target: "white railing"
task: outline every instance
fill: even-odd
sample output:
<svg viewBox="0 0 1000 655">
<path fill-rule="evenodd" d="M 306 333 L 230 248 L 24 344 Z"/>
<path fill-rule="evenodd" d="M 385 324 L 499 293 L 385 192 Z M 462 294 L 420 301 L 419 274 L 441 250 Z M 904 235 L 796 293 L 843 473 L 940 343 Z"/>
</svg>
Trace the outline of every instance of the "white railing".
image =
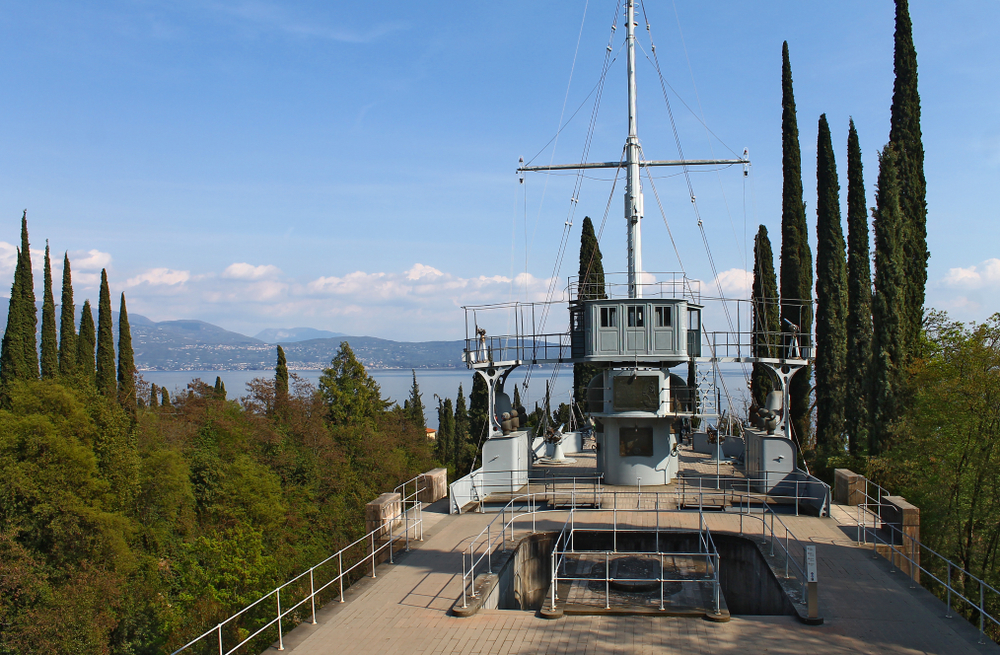
<svg viewBox="0 0 1000 655">
<path fill-rule="evenodd" d="M 478 598 L 475 583 L 477 572 L 493 572 L 492 559 L 494 550 L 503 550 L 508 540 L 514 544 L 518 520 L 522 523 L 521 532 L 536 533 L 537 515 L 569 511 L 560 539 L 567 530 L 576 530 L 576 513 L 610 512 L 614 549 L 616 553 L 618 533 L 655 531 L 661 533 L 661 514 L 689 514 L 697 510 L 700 524 L 706 526 L 703 500 L 698 509 L 684 510 L 674 509 L 684 502 L 680 490 L 647 492 L 603 491 L 604 504 L 610 499 L 611 507 L 601 506 L 591 507 L 589 501 L 582 507 L 573 499 L 568 510 L 538 509 L 546 504 L 540 493 L 528 493 L 513 498 L 462 551 L 462 606 L 467 609 L 469 597 Z M 774 557 L 776 543 L 783 556 L 784 578 L 788 579 L 791 573 L 800 583 L 804 600 L 807 579 L 805 571 L 791 551 L 792 545 L 798 545 L 799 555 L 804 554 L 804 549 L 764 495 L 751 492 L 743 495 L 744 501 L 739 507 L 739 535 L 746 535 L 745 520 L 760 521 L 760 535 L 768 542 L 769 556 Z M 635 528 L 620 526 L 618 519 L 618 510 L 626 511 L 631 515 L 651 512 L 655 513 L 655 526 Z M 760 508 L 758 513 L 751 511 L 751 505 Z M 710 494 L 710 489 L 699 493 Z"/>
<path fill-rule="evenodd" d="M 278 649 L 284 650 L 283 640 L 288 622 L 297 623 L 299 614 L 305 609 L 312 624 L 316 624 L 317 596 L 336 585 L 339 602 L 344 603 L 344 586 L 349 587 L 352 575 L 360 577 L 357 572 L 370 567 L 371 578 L 376 577 L 376 567 L 385 551 L 391 564 L 394 560 L 395 545 L 400 541 L 408 551 L 411 533 L 416 540 L 423 540 L 421 504 L 417 497 L 422 490 L 419 480 L 423 476 L 418 476 L 397 487 L 394 491 L 400 494 L 400 510 L 393 515 L 384 519 L 381 525 L 312 567 L 272 590 L 172 653 L 176 655 L 200 644 L 204 653 L 206 648 L 221 655 L 229 655 L 238 651 L 270 628 L 276 628 Z M 246 629 L 239 625 L 240 618 L 257 623 L 264 621 L 254 630 Z M 226 631 L 235 644 L 226 645 Z M 263 617 L 258 614 L 267 607 Z M 325 582 L 318 584 L 325 577 L 330 578 Z M 335 567 L 336 575 L 329 571 Z M 400 523 L 402 532 L 396 530 Z"/>
<path fill-rule="evenodd" d="M 985 581 L 903 531 L 883 518 L 882 509 L 891 505 L 882 500 L 890 495 L 883 487 L 865 478 L 865 491 L 853 490 L 863 495 L 865 501 L 857 504 L 857 515 L 851 519 L 857 523 L 857 542 L 859 546 L 867 546 L 870 537 L 874 559 L 879 557 L 878 549 L 879 543 L 889 550 L 890 571 L 894 572 L 896 568 L 896 556 L 907 563 L 908 573 L 913 589 L 918 583 L 918 574 L 924 574 L 938 584 L 946 597 L 946 618 L 951 618 L 955 599 L 966 604 L 972 619 L 978 617 L 979 643 L 986 643 L 986 626 L 988 620 L 995 628 L 1000 628 L 1000 619 L 987 611 L 987 603 L 1000 607 L 1000 591 Z M 970 582 L 978 592 L 978 601 L 966 595 Z M 956 586 L 956 579 L 963 584 L 964 590 Z M 929 557 L 931 563 L 927 563 L 925 555 Z"/>
<path fill-rule="evenodd" d="M 584 476 L 552 476 L 547 473 L 541 477 L 529 477 L 525 470 L 503 470 L 487 471 L 477 469 L 468 475 L 453 482 L 449 486 L 450 513 L 463 513 L 465 507 L 471 503 L 479 503 L 478 511 L 484 511 L 483 505 L 491 494 L 526 494 L 539 489 L 538 493 L 560 494 L 590 493 L 595 502 L 599 502 L 603 481 L 603 474 Z"/>
<path fill-rule="evenodd" d="M 693 493 L 689 489 L 696 489 L 701 499 L 707 496 L 711 499 L 721 497 L 733 505 L 742 503 L 742 495 L 747 494 L 753 497 L 765 497 L 771 499 L 773 505 L 794 503 L 796 517 L 800 515 L 801 506 L 811 507 L 816 510 L 820 516 L 829 516 L 830 505 L 832 497 L 830 486 L 817 478 L 808 476 L 803 479 L 790 473 L 767 473 L 759 477 L 725 476 L 708 474 L 695 476 L 678 476 L 677 481 L 681 493 Z"/>
</svg>

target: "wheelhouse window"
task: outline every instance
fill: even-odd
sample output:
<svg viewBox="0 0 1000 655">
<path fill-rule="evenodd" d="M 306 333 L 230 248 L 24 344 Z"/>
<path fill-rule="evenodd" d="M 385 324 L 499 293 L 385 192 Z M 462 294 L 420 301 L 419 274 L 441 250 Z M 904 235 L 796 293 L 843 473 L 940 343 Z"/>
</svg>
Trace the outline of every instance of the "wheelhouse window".
<svg viewBox="0 0 1000 655">
<path fill-rule="evenodd" d="M 672 327 L 672 308 L 668 306 L 659 306 L 655 308 L 655 327 Z"/>
<path fill-rule="evenodd" d="M 627 309 L 627 323 L 628 327 L 644 327 L 644 306 L 629 306 Z"/>
<path fill-rule="evenodd" d="M 617 327 L 617 307 L 601 307 L 601 327 L 606 328 L 612 327 Z"/>
</svg>

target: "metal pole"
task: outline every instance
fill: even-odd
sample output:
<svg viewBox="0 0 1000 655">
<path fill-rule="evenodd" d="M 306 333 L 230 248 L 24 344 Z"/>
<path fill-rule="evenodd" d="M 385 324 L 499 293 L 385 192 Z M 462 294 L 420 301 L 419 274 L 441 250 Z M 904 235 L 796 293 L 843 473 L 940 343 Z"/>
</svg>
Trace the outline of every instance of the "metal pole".
<svg viewBox="0 0 1000 655">
<path fill-rule="evenodd" d="M 376 577 L 375 562 L 375 541 L 374 532 L 372 532 L 371 537 L 371 555 L 372 577 L 374 578 Z"/>
<path fill-rule="evenodd" d="M 390 564 L 394 564 L 393 547 L 393 543 L 394 539 L 393 534 L 393 529 L 395 520 L 395 516 L 389 519 L 389 538 L 388 542 L 389 550 L 389 558 Z M 405 486 L 404 489 L 405 492 Z"/>
<path fill-rule="evenodd" d="M 462 565 L 463 569 L 462 576 L 462 596 L 463 608 L 467 608 L 467 602 L 466 589 L 467 585 L 466 580 L 466 566 L 464 552 L 462 555 Z"/>
<path fill-rule="evenodd" d="M 770 534 L 771 538 L 770 539 L 770 555 L 773 556 L 774 554 L 773 550 L 774 542 L 774 525 L 773 527 L 774 515 L 772 510 L 770 513 L 771 517 Z"/>
<path fill-rule="evenodd" d="M 339 602 L 344 603 L 343 577 L 342 550 L 338 552 L 338 561 L 339 571 L 338 575 L 339 585 L 340 598 Z"/>
<path fill-rule="evenodd" d="M 488 572 L 492 574 L 491 553 L 492 549 L 491 547 L 492 543 L 491 538 L 491 524 L 488 524 L 487 529 L 487 539 L 486 543 L 488 566 Z"/>
<path fill-rule="evenodd" d="M 409 549 L 409 515 L 406 509 L 405 498 L 403 503 L 404 525 L 405 549 L 408 553 Z M 416 488 L 415 490 L 415 496 L 416 494 Z M 405 484 L 404 489 L 405 491 Z"/>
<path fill-rule="evenodd" d="M 718 554 L 715 554 L 713 564 L 715 581 L 714 590 L 714 608 L 715 614 L 720 614 L 720 587 L 718 563 Z"/>
<path fill-rule="evenodd" d="M 606 550 L 606 609 L 610 609 L 610 597 L 609 593 L 610 573 L 610 567 L 609 554 Z"/>
<path fill-rule="evenodd" d="M 979 580 L 980 599 L 979 608 L 979 642 L 980 644 L 984 643 L 984 594 L 983 581 Z"/>
<path fill-rule="evenodd" d="M 310 568 L 310 587 L 311 591 L 310 595 L 312 612 L 312 624 L 316 625 L 315 602 L 314 573 L 314 569 Z"/>
<path fill-rule="evenodd" d="M 950 560 L 947 560 L 947 576 L 948 580 L 947 589 L 947 609 L 946 618 L 952 618 L 951 611 L 951 597 L 952 591 L 951 568 L 951 564 Z"/>
<path fill-rule="evenodd" d="M 553 548 L 551 570 L 551 581 L 550 585 L 551 593 L 551 609 L 555 612 L 556 600 L 556 570 L 557 566 L 556 561 L 556 549 Z"/>
<path fill-rule="evenodd" d="M 472 591 L 472 597 L 476 599 L 477 595 L 475 584 L 475 571 L 474 542 L 470 543 L 469 550 L 470 572 L 470 579 Z"/>
<path fill-rule="evenodd" d="M 613 492 L 613 547 L 615 552 L 617 552 L 617 492 Z"/>
<path fill-rule="evenodd" d="M 799 517 L 799 494 L 800 496 L 799 484 L 800 484 L 798 480 L 796 480 L 795 485 L 795 502 L 796 516 Z"/>
<path fill-rule="evenodd" d="M 218 636 L 219 654 L 224 655 L 223 641 L 222 628 L 221 622 L 218 626 Z"/>
<path fill-rule="evenodd" d="M 662 612 L 664 609 L 664 568 L 663 555 L 659 553 L 660 565 L 661 563 L 660 582 L 660 601 L 659 608 Z"/>
<path fill-rule="evenodd" d="M 283 642 L 281 605 L 280 600 L 280 588 L 276 589 L 277 607 L 277 622 L 279 637 L 279 645 L 278 650 L 284 650 Z"/>
</svg>

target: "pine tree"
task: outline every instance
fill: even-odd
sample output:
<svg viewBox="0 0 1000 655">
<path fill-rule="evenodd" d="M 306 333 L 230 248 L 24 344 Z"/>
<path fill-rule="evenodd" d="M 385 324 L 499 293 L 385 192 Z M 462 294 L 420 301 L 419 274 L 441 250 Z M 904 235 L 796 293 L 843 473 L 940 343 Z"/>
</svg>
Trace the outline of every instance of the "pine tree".
<svg viewBox="0 0 1000 655">
<path fill-rule="evenodd" d="M 319 390 L 327 406 L 329 419 L 335 424 L 358 423 L 373 419 L 387 409 L 392 402 L 382 399 L 380 386 L 367 372 L 362 363 L 358 361 L 348 343 L 344 341 L 331 363 L 330 367 L 324 370 L 319 382 Z"/>
<path fill-rule="evenodd" d="M 108 398 L 116 396 L 115 356 L 112 323 L 113 320 L 108 282 L 106 269 L 102 269 L 99 299 L 96 362 L 96 381 L 98 392 Z"/>
<path fill-rule="evenodd" d="M 522 406 L 522 401 L 519 390 L 519 386 L 515 383 L 514 390 L 514 394 L 512 404 L 514 408 L 519 410 Z M 522 425 L 525 417 L 521 416 L 520 417 Z"/>
<path fill-rule="evenodd" d="M 601 252 L 591 219 L 587 215 L 582 224 L 578 282 L 577 301 L 601 299 L 607 298 L 605 283 L 605 276 Z M 603 370 L 601 366 L 589 363 L 575 363 L 574 368 L 574 401 L 582 408 L 586 408 L 586 390 L 591 380 Z"/>
<path fill-rule="evenodd" d="M 424 407 L 422 402 L 422 398 L 417 381 L 415 370 L 412 370 L 413 378 L 412 385 L 408 402 L 408 407 L 410 418 L 414 425 L 422 429 L 426 429 L 426 420 L 424 414 Z"/>
<path fill-rule="evenodd" d="M 912 26 L 908 10 L 908 0 L 896 0 L 894 47 L 894 68 L 895 78 L 891 113 L 890 142 L 893 145 L 902 225 L 903 262 L 906 282 L 904 297 L 905 311 L 902 327 L 907 361 L 917 353 L 922 326 L 923 311 L 929 254 L 926 241 L 926 183 L 924 171 L 924 155 L 920 122 L 921 115 L 916 56 L 912 35 Z"/>
<path fill-rule="evenodd" d="M 753 349 L 755 357 L 768 358 L 777 358 L 780 342 L 778 335 L 781 327 L 780 322 L 777 283 L 774 268 L 773 253 L 767 230 L 764 225 L 760 225 L 754 244 L 754 273 L 752 289 L 753 327 Z M 752 402 L 759 407 L 763 407 L 768 393 L 774 389 L 773 375 L 765 364 L 754 364 L 751 382 Z"/>
<path fill-rule="evenodd" d="M 803 197 L 799 140 L 788 45 L 784 41 L 782 55 L 782 165 L 783 173 L 781 262 L 780 273 L 781 313 L 783 329 L 790 333 L 785 339 L 791 356 L 792 333 L 797 331 L 799 346 L 811 343 L 812 323 L 812 257 L 809 245 Z M 809 405 L 811 367 L 803 367 L 794 375 L 789 384 L 790 406 L 787 410 L 795 436 L 803 446 L 810 442 L 810 428 Z"/>
<path fill-rule="evenodd" d="M 859 454 L 859 445 L 867 442 L 868 429 L 870 386 L 869 373 L 872 354 L 872 300 L 868 214 L 865 193 L 860 145 L 855 125 L 851 119 L 848 141 L 848 267 L 847 376 L 845 407 L 845 425 L 848 437 L 848 449 L 851 456 Z"/>
<path fill-rule="evenodd" d="M 118 359 L 117 381 L 118 385 L 118 401 L 127 411 L 134 412 L 136 407 L 136 394 L 134 353 L 132 345 L 130 329 L 124 292 L 122 293 L 120 303 L 119 324 Z"/>
<path fill-rule="evenodd" d="M 150 388 L 150 396 L 148 405 L 151 409 L 159 407 L 159 389 L 156 384 L 152 384 Z"/>
<path fill-rule="evenodd" d="M 279 401 L 283 401 L 287 400 L 289 391 L 289 376 L 286 357 L 282 347 L 279 345 L 277 348 L 277 361 L 275 371 L 275 385 L 276 397 Z"/>
<path fill-rule="evenodd" d="M 454 432 L 453 453 L 452 451 L 453 465 L 457 474 L 463 475 L 467 467 L 466 453 L 470 444 L 470 424 L 466 401 L 462 385 L 460 384 L 455 402 L 454 421 L 455 425 Z"/>
<path fill-rule="evenodd" d="M 58 340 L 56 331 L 55 308 L 52 285 L 51 265 L 49 244 L 46 242 L 44 261 L 43 305 L 42 312 L 41 349 L 41 374 L 43 379 L 54 379 L 58 372 Z"/>
<path fill-rule="evenodd" d="M 877 206 L 874 219 L 875 243 L 875 292 L 873 298 L 873 332 L 871 382 L 871 416 L 869 434 L 869 455 L 879 455 L 891 435 L 892 423 L 899 417 L 903 402 L 903 385 L 906 357 L 906 344 L 903 325 L 906 321 L 907 268 L 905 257 L 903 219 L 899 196 L 895 151 L 890 143 L 881 154 L 877 193 Z"/>
<path fill-rule="evenodd" d="M 824 113 L 819 120 L 817 146 L 817 265 L 816 284 L 817 306 L 816 327 L 817 335 L 816 371 L 817 450 L 822 461 L 843 453 L 845 424 L 845 403 L 847 368 L 847 277 L 846 248 L 842 231 L 838 177 L 829 124 Z"/>
<path fill-rule="evenodd" d="M 68 258 L 68 253 L 64 253 L 64 258 L 60 315 L 59 348 L 59 372 L 62 377 L 71 377 L 75 371 L 76 353 L 75 306 L 73 296 L 70 262 Z"/>
<path fill-rule="evenodd" d="M 75 365 L 77 374 L 86 385 L 93 385 L 95 381 L 95 328 L 91 306 L 89 300 L 85 300 L 83 307 L 79 333 L 77 339 L 77 353 Z"/>
<path fill-rule="evenodd" d="M 23 294 L 21 289 L 23 283 L 22 259 L 18 250 L 9 306 L 7 324 L 0 350 L 0 377 L 5 387 L 15 380 L 25 379 L 27 375 L 27 367 L 24 361 L 23 328 L 24 323 Z"/>
<path fill-rule="evenodd" d="M 24 379 L 39 379 L 39 365 L 36 334 L 37 328 L 37 312 L 30 253 L 25 210 L 22 217 L 21 234 L 21 250 L 19 258 L 22 266 L 22 284 L 21 288 L 22 300 L 21 318 L 22 322 L 22 332 L 23 360 L 25 369 Z"/>
<path fill-rule="evenodd" d="M 161 397 L 161 401 L 160 403 L 162 407 L 170 407 L 171 403 L 169 393 L 165 386 L 160 388 Z"/>
</svg>

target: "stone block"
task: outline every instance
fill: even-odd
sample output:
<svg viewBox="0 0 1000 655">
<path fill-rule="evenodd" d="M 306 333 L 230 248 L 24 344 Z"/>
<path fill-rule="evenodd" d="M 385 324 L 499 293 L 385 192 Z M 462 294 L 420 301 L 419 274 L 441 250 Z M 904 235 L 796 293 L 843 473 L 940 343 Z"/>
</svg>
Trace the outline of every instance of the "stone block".
<svg viewBox="0 0 1000 655">
<path fill-rule="evenodd" d="M 834 474 L 835 478 L 834 483 L 834 498 L 835 502 L 846 505 L 856 506 L 865 502 L 865 477 L 855 473 L 848 469 L 835 469 Z"/>
<path fill-rule="evenodd" d="M 447 469 L 443 468 L 437 468 L 420 475 L 418 479 L 418 500 L 423 503 L 432 503 L 448 495 Z"/>
</svg>

